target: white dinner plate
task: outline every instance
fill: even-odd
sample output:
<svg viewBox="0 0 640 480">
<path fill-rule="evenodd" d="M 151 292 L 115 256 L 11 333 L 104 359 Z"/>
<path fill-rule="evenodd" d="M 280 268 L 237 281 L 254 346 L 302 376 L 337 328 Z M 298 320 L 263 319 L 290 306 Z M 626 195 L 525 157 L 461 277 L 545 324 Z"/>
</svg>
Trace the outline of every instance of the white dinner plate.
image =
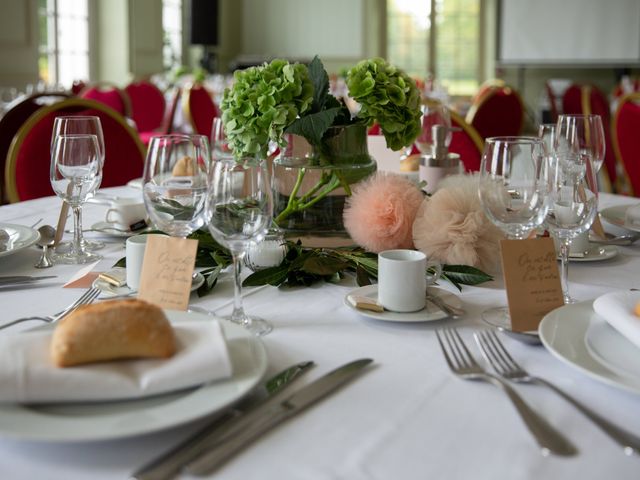
<svg viewBox="0 0 640 480">
<path fill-rule="evenodd" d="M 0 246 L 0 257 L 7 256 L 15 253 L 34 244 L 39 240 L 40 236 L 39 232 L 32 228 L 26 226 L 4 223 L 0 223 L 0 229 L 6 231 L 9 236 L 8 242 L 3 242 Z"/>
<path fill-rule="evenodd" d="M 626 373 L 619 372 L 601 359 L 599 355 L 595 355 L 587 345 L 587 333 L 592 324 L 596 325 L 604 320 L 596 314 L 593 308 L 593 301 L 587 301 L 573 304 L 569 304 L 552 311 L 544 317 L 539 327 L 539 335 L 544 346 L 555 356 L 569 365 L 576 368 L 587 375 L 606 384 L 635 393 L 640 395 L 640 375 L 631 376 Z M 627 340 L 620 336 L 620 340 Z M 621 343 L 617 343 L 618 348 Z"/>
<path fill-rule="evenodd" d="M 633 231 L 640 232 L 640 225 L 634 225 L 626 223 L 625 218 L 626 210 L 630 207 L 638 205 L 636 204 L 625 205 L 610 207 L 604 209 L 600 211 L 600 216 L 610 223 L 616 226 L 621 227 Z"/>
<path fill-rule="evenodd" d="M 415 312 L 402 313 L 389 311 L 377 312 L 367 310 L 357 309 L 349 302 L 348 297 L 351 295 L 356 295 L 365 296 L 373 299 L 377 299 L 377 285 L 368 285 L 351 291 L 344 297 L 344 303 L 352 310 L 364 316 L 378 320 L 394 322 L 426 322 L 444 319 L 449 317 L 448 315 L 433 304 L 427 300 L 425 309 Z M 442 289 L 435 287 L 428 287 L 430 293 L 439 296 L 446 302 L 457 308 L 462 308 L 461 300 L 454 294 Z"/>
<path fill-rule="evenodd" d="M 578 256 L 569 256 L 569 262 L 593 262 L 607 260 L 615 257 L 618 255 L 619 251 L 617 247 L 612 245 L 605 245 L 591 244 L 589 250 L 582 257 Z"/>
<path fill-rule="evenodd" d="M 586 338 L 586 345 L 592 355 L 612 370 L 622 375 L 630 376 L 632 378 L 640 379 L 640 348 L 635 345 L 613 327 L 603 318 L 597 314 L 592 320 L 587 331 Z"/>
<path fill-rule="evenodd" d="M 105 221 L 101 221 L 96 223 L 91 226 L 91 229 L 102 234 L 115 237 L 125 238 L 149 231 L 151 227 L 149 227 L 134 231 L 125 231 L 111 223 Z"/>
<path fill-rule="evenodd" d="M 100 298 L 107 298 L 117 296 L 132 296 L 137 292 L 125 285 L 117 287 L 98 277 L 93 282 L 92 286 L 98 288 L 101 292 Z M 205 281 L 204 276 L 200 273 L 196 273 L 192 279 L 191 292 L 195 291 L 203 285 Z M 114 267 L 113 270 L 120 269 L 126 271 L 125 267 Z"/>
<path fill-rule="evenodd" d="M 224 320 L 219 320 L 225 334 L 233 370 L 232 377 L 203 385 L 198 387 L 136 400 L 88 403 L 36 405 L 10 404 L 0 404 L 0 436 L 31 441 L 62 442 L 100 441 L 141 435 L 173 427 L 208 416 L 230 405 L 248 393 L 264 376 L 267 366 L 267 358 L 264 346 L 260 340 L 243 327 Z M 171 323 L 200 318 L 204 321 L 211 321 L 211 317 L 200 313 L 188 312 L 165 311 Z"/>
</svg>

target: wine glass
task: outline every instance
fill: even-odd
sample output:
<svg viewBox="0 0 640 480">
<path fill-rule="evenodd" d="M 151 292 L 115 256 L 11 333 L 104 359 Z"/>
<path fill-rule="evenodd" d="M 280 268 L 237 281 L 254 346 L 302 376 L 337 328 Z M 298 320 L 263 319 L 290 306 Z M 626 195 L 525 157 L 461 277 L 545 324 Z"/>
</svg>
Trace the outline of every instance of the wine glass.
<svg viewBox="0 0 640 480">
<path fill-rule="evenodd" d="M 557 128 L 557 123 L 546 123 L 544 124 L 540 124 L 538 130 L 538 137 L 542 139 L 548 154 L 554 151 L 555 147 L 555 140 Z"/>
<path fill-rule="evenodd" d="M 99 187 L 102 177 L 102 163 L 97 135 L 77 134 L 66 135 L 62 134 L 56 136 L 51 162 L 50 177 L 52 187 L 56 194 L 66 202 L 73 210 L 74 222 L 74 238 L 70 251 L 58 255 L 54 258 L 57 263 L 80 264 L 95 262 L 103 257 L 87 251 L 82 241 L 81 214 L 82 205 L 89 196 Z"/>
<path fill-rule="evenodd" d="M 211 236 L 230 250 L 233 260 L 235 286 L 234 291 L 234 307 L 229 319 L 244 326 L 255 335 L 264 335 L 272 330 L 272 326 L 263 319 L 247 315 L 243 308 L 241 291 L 242 287 L 241 268 L 244 257 L 251 242 L 258 242 L 263 239 L 271 223 L 273 207 L 272 197 L 265 162 L 251 158 L 237 159 L 223 158 L 213 162 L 209 178 L 209 188 L 206 209 L 206 216 Z"/>
<path fill-rule="evenodd" d="M 575 303 L 569 293 L 568 278 L 569 254 L 572 241 L 579 235 L 588 232 L 597 215 L 597 185 L 595 167 L 595 163 L 590 156 L 584 154 L 583 145 L 577 133 L 573 136 L 557 136 L 554 155 L 549 155 L 547 164 L 548 174 L 548 192 L 549 208 L 545 222 L 546 227 L 560 244 L 561 272 L 561 281 L 565 303 Z"/>
<path fill-rule="evenodd" d="M 606 147 L 603 123 L 600 115 L 590 114 L 563 114 L 558 117 L 556 132 L 556 142 L 560 139 L 560 147 L 563 148 L 562 143 L 571 142 L 574 150 L 581 155 L 589 158 L 593 165 L 593 170 L 596 174 L 601 168 L 604 161 Z"/>
<path fill-rule="evenodd" d="M 526 239 L 531 232 L 543 223 L 548 207 L 546 199 L 546 171 L 545 167 L 546 151 L 542 140 L 535 137 L 493 137 L 486 139 L 480 168 L 479 199 L 484 212 L 491 222 L 504 231 L 509 239 Z M 499 307 L 482 312 L 482 318 L 489 324 L 510 330 L 510 319 L 507 307 Z"/>
<path fill-rule="evenodd" d="M 452 128 L 450 114 L 448 108 L 440 102 L 433 101 L 429 101 L 421 105 L 422 117 L 421 121 L 422 127 L 421 132 L 417 138 L 415 144 L 419 151 L 424 154 L 431 154 L 435 140 L 433 137 L 433 125 L 441 125 L 445 127 L 446 136 L 445 139 L 445 145 L 449 147 L 452 137 Z"/>
<path fill-rule="evenodd" d="M 229 146 L 223 122 L 221 117 L 214 118 L 212 126 L 211 141 L 212 158 L 215 160 L 225 157 L 233 157 L 233 152 Z"/>
<path fill-rule="evenodd" d="M 51 140 L 51 153 L 53 154 L 55 140 L 58 135 L 65 134 L 84 134 L 95 135 L 97 139 L 100 153 L 100 159 L 104 168 L 105 152 L 105 146 L 103 133 L 100 118 L 95 116 L 76 115 L 78 116 L 60 116 L 55 118 L 53 128 Z M 82 237 L 83 246 L 86 250 L 93 251 L 101 249 L 105 246 L 104 242 L 93 240 L 88 240 Z M 68 250 L 72 247 L 70 242 L 63 242 L 56 247 L 57 252 L 63 252 Z M 82 228 L 82 218 L 80 218 L 79 228 Z"/>
<path fill-rule="evenodd" d="M 209 143 L 207 137 L 202 135 L 171 134 L 151 137 L 145 163 L 143 178 L 143 197 L 147 212 L 155 227 L 172 236 L 185 238 L 190 234 L 204 225 L 203 215 L 207 190 L 207 178 L 210 161 Z"/>
</svg>

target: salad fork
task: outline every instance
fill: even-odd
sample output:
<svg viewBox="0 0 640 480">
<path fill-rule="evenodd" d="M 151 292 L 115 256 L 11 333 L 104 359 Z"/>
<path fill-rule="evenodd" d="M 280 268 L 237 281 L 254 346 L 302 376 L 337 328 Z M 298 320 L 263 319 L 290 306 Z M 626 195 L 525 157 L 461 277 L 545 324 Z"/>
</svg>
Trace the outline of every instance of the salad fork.
<svg viewBox="0 0 640 480">
<path fill-rule="evenodd" d="M 485 358 L 499 375 L 506 379 L 522 383 L 544 385 L 558 394 L 580 411 L 614 440 L 623 447 L 625 454 L 630 455 L 634 453 L 640 453 L 640 438 L 614 425 L 548 381 L 531 375 L 518 364 L 510 355 L 494 331 L 474 332 L 474 336 Z"/>
<path fill-rule="evenodd" d="M 436 335 L 446 361 L 453 373 L 464 379 L 473 380 L 482 380 L 494 384 L 503 390 L 511 401 L 540 447 L 545 457 L 549 452 L 563 456 L 571 456 L 576 454 L 577 450 L 573 444 L 534 411 L 507 382 L 497 376 L 487 372 L 477 363 L 455 328 L 436 330 Z"/>
<path fill-rule="evenodd" d="M 0 330 L 19 323 L 30 320 L 40 320 L 49 323 L 55 323 L 63 318 L 80 306 L 92 303 L 97 298 L 101 291 L 95 287 L 89 289 L 80 297 L 75 301 L 60 312 L 52 316 L 33 316 L 20 318 L 7 323 L 0 326 Z"/>
</svg>

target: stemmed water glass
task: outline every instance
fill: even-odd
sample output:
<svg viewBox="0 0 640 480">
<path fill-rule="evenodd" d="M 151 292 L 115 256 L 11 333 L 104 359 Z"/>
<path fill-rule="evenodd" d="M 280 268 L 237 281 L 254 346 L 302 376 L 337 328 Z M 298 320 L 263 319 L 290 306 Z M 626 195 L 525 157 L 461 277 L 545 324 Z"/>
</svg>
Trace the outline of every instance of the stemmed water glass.
<svg viewBox="0 0 640 480">
<path fill-rule="evenodd" d="M 96 116 L 78 115 L 76 116 L 60 116 L 55 118 L 52 132 L 51 143 L 51 152 L 53 155 L 55 140 L 58 135 L 73 134 L 80 134 L 95 135 L 97 140 L 100 154 L 100 160 L 104 168 L 105 152 L 105 146 L 103 132 L 100 118 Z M 86 250 L 93 251 L 101 249 L 105 246 L 104 242 L 93 240 L 88 240 L 82 237 L 83 246 Z M 63 251 L 71 249 L 71 244 L 67 242 L 59 244 L 56 248 L 57 253 Z M 82 218 L 80 218 L 78 226 L 82 229 Z"/>
<path fill-rule="evenodd" d="M 549 208 L 545 222 L 547 228 L 560 244 L 561 272 L 561 280 L 565 304 L 574 302 L 569 293 L 568 280 L 569 253 L 573 239 L 579 235 L 588 232 L 597 214 L 597 186 L 595 164 L 591 156 L 584 154 L 583 144 L 578 135 L 561 134 L 559 131 L 556 137 L 554 154 L 548 156 L 548 192 Z"/>
<path fill-rule="evenodd" d="M 544 221 L 548 206 L 546 199 L 546 171 L 545 167 L 546 151 L 542 140 L 535 137 L 494 137 L 486 139 L 480 167 L 479 197 L 483 210 L 490 221 L 506 233 L 509 239 L 524 239 Z M 482 318 L 490 324 L 510 329 L 510 318 L 506 306 L 483 311 Z"/>
<path fill-rule="evenodd" d="M 450 114 L 448 108 L 440 102 L 430 101 L 421 106 L 422 117 L 421 118 L 421 132 L 415 142 L 416 146 L 421 153 L 431 155 L 435 141 L 433 137 L 433 125 L 439 125 L 445 127 L 446 136 L 445 137 L 445 144 L 447 147 L 450 145 L 452 137 L 452 128 Z"/>
<path fill-rule="evenodd" d="M 50 179 L 53 190 L 61 198 L 72 208 L 74 220 L 74 238 L 70 251 L 57 255 L 55 261 L 59 263 L 76 264 L 89 263 L 103 258 L 87 251 L 82 241 L 81 214 L 82 205 L 85 201 L 101 184 L 103 164 L 96 135 L 74 134 L 56 136 L 51 160 Z"/>
<path fill-rule="evenodd" d="M 273 327 L 263 319 L 245 314 L 242 303 L 242 292 L 241 267 L 248 248 L 252 242 L 258 242 L 263 239 L 271 223 L 273 206 L 269 181 L 264 161 L 248 158 L 238 160 L 231 158 L 223 158 L 213 162 L 210 174 L 209 189 L 206 210 L 206 216 L 210 232 L 214 239 L 228 248 L 233 256 L 234 280 L 234 309 L 228 320 L 243 325 L 256 335 L 266 335 Z"/>
<path fill-rule="evenodd" d="M 209 143 L 206 136 L 198 135 L 171 134 L 152 137 L 150 141 L 143 174 L 143 196 L 146 209 L 155 227 L 172 236 L 185 238 L 190 234 L 204 225 L 204 210 L 207 191 L 207 179 L 210 161 Z"/>
<path fill-rule="evenodd" d="M 563 144 L 571 141 L 574 152 L 589 159 L 593 165 L 593 171 L 597 174 L 604 162 L 606 146 L 605 141 L 605 136 L 601 116 L 593 114 L 564 114 L 559 115 L 556 128 L 556 146 L 564 148 Z"/>
</svg>

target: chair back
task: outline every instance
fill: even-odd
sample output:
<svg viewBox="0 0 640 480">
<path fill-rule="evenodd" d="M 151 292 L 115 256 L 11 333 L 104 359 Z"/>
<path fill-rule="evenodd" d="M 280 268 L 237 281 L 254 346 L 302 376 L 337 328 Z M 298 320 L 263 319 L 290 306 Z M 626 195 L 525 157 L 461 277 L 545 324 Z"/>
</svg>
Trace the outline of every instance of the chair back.
<svg viewBox="0 0 640 480">
<path fill-rule="evenodd" d="M 124 88 L 125 91 L 130 98 L 132 111 L 132 118 L 135 122 L 137 127 L 140 132 L 149 132 L 158 129 L 162 124 L 165 112 L 166 104 L 164 96 L 161 90 L 152 83 L 148 81 L 132 82 Z"/>
<path fill-rule="evenodd" d="M 18 99 L 11 104 L 6 112 L 0 119 L 0 186 L 4 186 L 5 182 L 5 168 L 7 155 L 12 141 L 17 132 L 32 114 L 41 108 L 66 99 L 70 98 L 71 94 L 60 92 L 41 92 L 26 97 L 22 97 Z M 8 203 L 5 189 L 0 196 L 0 204 Z"/>
<path fill-rule="evenodd" d="M 617 189 L 621 188 L 616 159 L 611 140 L 611 118 L 608 99 L 604 93 L 597 87 L 593 85 L 588 85 L 572 84 L 565 92 L 562 103 L 563 105 L 563 113 L 568 114 L 595 114 L 601 116 L 605 138 L 605 151 L 604 168 L 599 173 L 601 189 L 610 191 L 614 188 Z"/>
<path fill-rule="evenodd" d="M 132 113 L 131 101 L 127 93 L 115 85 L 105 82 L 88 85 L 79 92 L 78 97 L 97 101 L 106 105 L 120 114 L 131 119 Z"/>
<path fill-rule="evenodd" d="M 54 194 L 49 178 L 50 162 L 50 148 L 53 125 L 55 117 L 69 115 L 94 115 L 100 117 L 105 141 L 105 161 L 101 186 L 106 187 L 124 185 L 129 181 L 142 175 L 145 156 L 145 150 L 136 133 L 119 113 L 101 103 L 95 101 L 75 98 L 62 101 L 40 109 L 30 116 L 14 137 L 8 152 L 5 174 L 5 190 L 10 202 L 14 202 L 47 196 Z"/>
<path fill-rule="evenodd" d="M 483 150 L 483 140 L 475 128 L 466 122 L 462 116 L 450 110 L 451 122 L 453 130 L 449 151 L 460 155 L 460 159 L 464 167 L 466 172 L 474 172 L 479 171 L 482 152 Z"/>
<path fill-rule="evenodd" d="M 495 136 L 516 136 L 521 134 L 524 125 L 525 111 L 524 104 L 519 94 L 511 87 L 507 85 L 487 86 L 482 95 L 477 95 L 472 104 L 466 117 L 466 122 L 475 128 L 483 139 Z"/>
<path fill-rule="evenodd" d="M 196 83 L 185 88 L 183 102 L 183 109 L 184 115 L 190 124 L 194 133 L 202 134 L 210 138 L 214 118 L 219 116 L 219 112 L 211 94 L 202 84 Z"/>
<path fill-rule="evenodd" d="M 637 152 L 640 152 L 640 137 L 638 133 L 640 132 L 640 93 L 636 92 L 623 96 L 620 100 L 613 118 L 612 125 L 612 141 L 614 154 L 623 171 L 622 175 L 631 188 L 631 192 L 619 192 L 622 193 L 630 193 L 636 196 L 640 196 L 640 157 Z"/>
</svg>

